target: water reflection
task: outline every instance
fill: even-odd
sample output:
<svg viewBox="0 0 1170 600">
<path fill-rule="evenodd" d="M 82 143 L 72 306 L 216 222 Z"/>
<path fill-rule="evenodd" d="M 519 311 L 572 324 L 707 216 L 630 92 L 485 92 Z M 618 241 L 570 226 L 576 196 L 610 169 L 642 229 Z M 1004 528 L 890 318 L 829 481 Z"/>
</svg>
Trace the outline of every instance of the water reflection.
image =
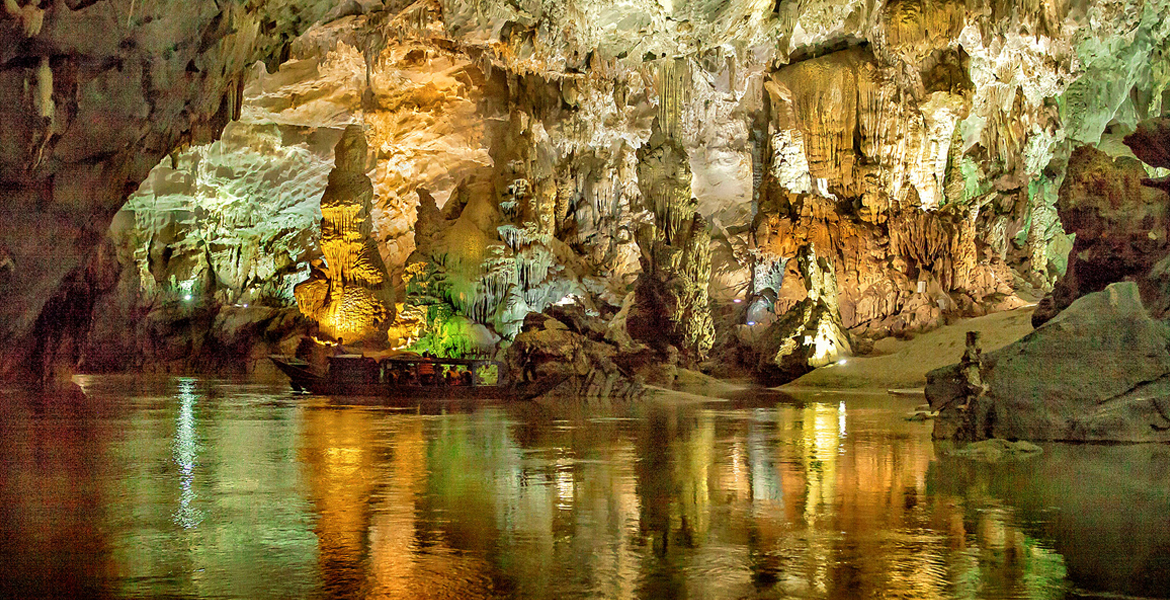
<svg viewBox="0 0 1170 600">
<path fill-rule="evenodd" d="M 952 459 L 931 467 L 930 478 L 934 493 L 963 498 L 981 513 L 975 526 L 1005 571 L 1015 562 L 1036 563 L 1033 570 L 1046 574 L 1049 581 L 1066 575 L 1084 590 L 1103 590 L 1140 597 L 1168 597 L 1170 588 L 1170 445 L 1074 445 L 1050 444 L 1040 458 L 1023 463 L 983 466 Z M 1035 587 L 1035 577 L 1024 582 Z"/>
<path fill-rule="evenodd" d="M 1025 541 L 1022 534 L 987 512 L 981 530 L 967 528 L 963 498 L 928 499 L 926 473 L 935 456 L 926 427 L 904 422 L 880 402 L 857 401 L 851 431 L 848 403 L 836 401 L 725 411 L 718 406 L 647 404 L 622 408 L 527 405 L 495 407 L 468 413 L 417 415 L 321 406 L 306 413 L 306 454 L 321 517 L 318 530 L 323 563 L 333 575 L 330 589 L 337 594 L 371 597 L 756 597 L 1049 597 L 1061 594 L 1060 556 L 1037 549 L 1055 580 L 1052 587 L 1020 558 L 1002 559 Z M 336 478 L 339 444 L 354 448 L 372 458 L 348 478 Z M 329 508 L 329 502 L 365 509 L 346 516 Z"/>
<path fill-rule="evenodd" d="M 117 564 L 109 560 L 110 540 L 96 525 L 105 515 L 107 505 L 116 498 L 102 481 L 112 473 L 103 457 L 109 452 L 111 428 L 105 420 L 117 417 L 84 405 L 78 406 L 65 397 L 43 396 L 29 398 L 0 388 L 0 566 L 0 598 L 100 597 L 102 580 L 117 574 Z"/>
<path fill-rule="evenodd" d="M 202 515 L 193 505 L 196 495 L 193 489 L 194 472 L 198 451 L 198 446 L 195 439 L 195 424 L 194 407 L 196 400 L 194 379 L 186 378 L 178 380 L 180 406 L 177 421 L 173 453 L 175 464 L 180 468 L 180 502 L 179 507 L 173 518 L 175 522 L 185 529 L 195 528 L 202 519 Z"/>
<path fill-rule="evenodd" d="M 943 457 L 931 442 L 929 424 L 904 422 L 905 405 L 880 396 L 819 396 L 764 403 L 515 404 L 490 406 L 429 405 L 402 409 L 338 405 L 325 399 L 293 396 L 276 387 L 192 379 L 155 381 L 98 378 L 86 406 L 54 405 L 9 393 L 0 411 L 0 506 L 5 513 L 0 559 L 21 568 L 3 571 L 0 591 L 36 596 L 328 598 L 1060 598 L 1100 590 L 1146 596 L 1167 595 L 1170 561 L 1170 447 L 1051 446 L 1038 461 L 990 467 Z"/>
</svg>

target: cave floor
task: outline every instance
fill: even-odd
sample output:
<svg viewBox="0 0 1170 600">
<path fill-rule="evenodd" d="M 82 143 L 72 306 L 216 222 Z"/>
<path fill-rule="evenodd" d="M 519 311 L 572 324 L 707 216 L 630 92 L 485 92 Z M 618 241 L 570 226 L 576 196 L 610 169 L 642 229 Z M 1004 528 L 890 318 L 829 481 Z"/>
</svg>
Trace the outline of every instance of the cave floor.
<svg viewBox="0 0 1170 600">
<path fill-rule="evenodd" d="M 1042 455 L 1018 462 L 980 463 L 950 456 L 931 441 L 931 424 L 905 420 L 916 401 L 863 392 L 736 395 L 734 399 L 700 401 L 546 402 L 477 405 L 408 403 L 397 407 L 348 406 L 323 397 L 291 394 L 284 383 L 229 379 L 106 376 L 77 378 L 89 397 L 79 402 L 0 390 L 0 558 L 0 597 L 205 598 L 685 598 L 1034 598 L 1095 597 L 1096 592 L 1151 597 L 1170 591 L 1170 477 L 1170 446 L 1045 445 Z"/>
</svg>

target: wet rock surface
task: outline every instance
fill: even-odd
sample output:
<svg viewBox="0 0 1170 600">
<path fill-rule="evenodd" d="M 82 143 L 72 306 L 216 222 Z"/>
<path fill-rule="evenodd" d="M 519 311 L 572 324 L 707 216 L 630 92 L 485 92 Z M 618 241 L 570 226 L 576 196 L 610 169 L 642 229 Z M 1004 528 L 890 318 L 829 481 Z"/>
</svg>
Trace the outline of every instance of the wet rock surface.
<svg viewBox="0 0 1170 600">
<path fill-rule="evenodd" d="M 971 394 L 958 364 L 928 373 L 926 393 L 932 409 L 940 411 L 934 429 L 935 438 L 974 441 L 986 439 L 1118 442 L 1170 442 L 1170 329 L 1162 322 L 1151 318 L 1143 305 L 1137 284 L 1123 281 L 1074 301 L 1068 308 L 1019 341 L 982 356 L 982 381 L 986 388 L 985 394 Z"/>
<path fill-rule="evenodd" d="M 832 265 L 826 260 L 817 256 L 814 247 L 807 245 L 796 259 L 807 288 L 806 297 L 764 329 L 761 338 L 755 339 L 761 324 L 752 322 L 739 330 L 740 340 L 760 354 L 755 369 L 756 377 L 767 385 L 775 385 L 789 382 L 818 367 L 826 366 L 852 354 L 852 347 L 849 334 L 842 328 L 839 304 L 840 294 Z"/>
<path fill-rule="evenodd" d="M 316 248 L 313 242 L 320 217 L 319 203 L 332 163 L 333 148 L 341 132 L 327 131 L 306 135 L 291 128 L 233 122 L 215 144 L 193 147 L 161 161 L 113 219 L 106 240 L 111 282 L 96 300 L 77 364 L 85 372 L 143 371 L 148 372 L 251 372 L 266 365 L 254 357 L 282 351 L 281 338 L 306 331 L 310 323 L 299 318 L 293 302 L 293 286 L 304 278 Z M 214 327 L 221 322 L 237 323 L 249 319 L 254 349 L 244 343 L 247 336 L 237 336 L 226 346 L 209 341 L 223 336 Z M 294 320 L 269 332 L 272 310 Z"/>
<path fill-rule="evenodd" d="M 641 396 L 645 381 L 668 385 L 674 382 L 678 353 L 674 351 L 673 362 L 663 360 L 661 355 L 645 346 L 622 348 L 604 341 L 604 322 L 577 311 L 554 310 L 559 318 L 532 312 L 526 317 L 524 327 L 506 353 L 505 358 L 510 378 L 515 381 L 562 379 L 562 384 L 551 393 L 555 396 L 598 398 L 635 398 Z"/>
<path fill-rule="evenodd" d="M 1043 451 L 1041 447 L 1026 441 L 1011 441 L 1000 439 L 989 439 L 953 447 L 945 447 L 941 448 L 947 455 L 989 463 L 1008 462 L 1028 459 L 1039 456 Z"/>
</svg>

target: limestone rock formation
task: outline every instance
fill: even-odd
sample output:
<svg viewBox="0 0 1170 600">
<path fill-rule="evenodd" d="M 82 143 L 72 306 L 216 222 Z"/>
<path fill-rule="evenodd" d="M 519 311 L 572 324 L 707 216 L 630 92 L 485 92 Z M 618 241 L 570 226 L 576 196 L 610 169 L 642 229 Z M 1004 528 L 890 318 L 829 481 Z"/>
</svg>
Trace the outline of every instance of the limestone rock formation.
<svg viewBox="0 0 1170 600">
<path fill-rule="evenodd" d="M 105 290 L 85 273 L 95 270 L 97 250 L 116 211 L 162 157 L 181 145 L 214 141 L 226 123 L 239 114 L 245 77 L 256 60 L 267 60 L 274 69 L 290 40 L 327 12 L 330 2 L 311 0 L 281 0 L 259 4 L 79 2 L 57 4 L 8 2 L 0 17 L 0 179 L 4 197 L 0 214 L 0 242 L 9 248 L 17 270 L 0 291 L 0 373 L 44 379 L 49 365 L 61 364 L 68 373 L 80 354 L 48 342 L 85 337 L 96 298 Z"/>
<path fill-rule="evenodd" d="M 707 289 L 710 278 L 710 237 L 707 223 L 697 211 L 696 202 L 691 194 L 691 175 L 685 151 L 671 135 L 669 110 L 660 110 L 660 118 L 648 143 L 639 154 L 639 182 L 642 187 L 642 198 L 655 220 L 638 229 L 637 240 L 642 252 L 641 262 L 642 272 L 635 285 L 635 302 L 627 321 L 627 329 L 632 336 L 664 353 L 673 345 L 690 364 L 703 360 L 714 343 L 714 329 L 710 312 Z M 671 84 L 664 78 L 664 87 Z"/>
<path fill-rule="evenodd" d="M 1170 196 L 1164 191 L 1143 185 L 1148 175 L 1140 161 L 1127 157 L 1112 158 L 1100 151 L 1088 146 L 1077 149 L 1070 159 L 1066 179 L 1060 190 L 1059 213 L 1065 229 L 1076 236 L 1066 273 L 1033 315 L 1033 323 L 1038 326 L 1062 311 L 1079 297 L 1102 290 L 1111 283 L 1128 280 L 1136 282 L 1146 305 L 1153 316 L 1161 318 L 1170 306 L 1170 297 L 1158 273 L 1166 268 L 1156 266 L 1170 255 Z"/>
<path fill-rule="evenodd" d="M 711 2 L 707 0 L 400 2 L 363 1 L 333 8 L 315 0 L 286 0 L 254 6 L 87 3 L 7 7 L 0 34 L 17 42 L 0 50 L 6 102 L 0 103 L 0 178 L 5 195 L 0 235 L 14 265 L 0 284 L 0 368 L 72 361 L 90 330 L 112 331 L 109 323 L 93 323 L 93 307 L 148 305 L 150 280 L 167 276 L 161 249 L 151 250 L 152 276 L 115 283 L 95 249 L 122 201 L 170 151 L 212 140 L 233 116 L 249 127 L 276 127 L 284 138 L 271 152 L 284 155 L 297 136 L 323 135 L 360 122 L 370 131 L 373 237 L 392 280 L 414 268 L 412 282 L 427 281 L 438 318 L 484 329 L 443 339 L 511 340 L 527 315 L 564 301 L 600 314 L 621 306 L 643 271 L 641 257 L 667 254 L 644 234 L 665 224 L 649 208 L 660 191 L 647 164 L 662 147 L 651 140 L 655 120 L 678 149 L 675 173 L 689 178 L 688 209 L 671 217 L 694 232 L 680 267 L 628 303 L 626 326 L 639 327 L 638 303 L 683 300 L 668 316 L 674 345 L 693 361 L 714 336 L 703 314 L 713 305 L 721 320 L 720 356 L 743 356 L 732 332 L 749 321 L 801 319 L 809 287 L 797 265 L 797 251 L 811 243 L 838 283 L 840 328 L 858 341 L 930 328 L 952 316 L 1005 308 L 1044 292 L 1063 271 L 1069 243 L 1053 207 L 1074 145 L 1112 146 L 1142 120 L 1163 112 L 1167 0 L 1089 0 L 1080 3 L 888 0 L 869 2 L 828 0 Z M 308 267 L 300 254 L 274 268 L 249 257 L 254 239 L 218 229 L 211 236 L 194 235 L 206 219 L 181 217 L 164 237 L 181 241 L 181 254 L 216 275 L 216 295 L 235 298 L 257 288 L 282 289 L 291 272 Z M 418 240 L 419 187 L 431 192 L 436 231 Z M 196 259 L 192 239 L 206 239 L 211 258 Z M 137 206 L 135 221 L 154 221 L 148 206 Z M 738 299 L 754 305 L 745 311 L 722 305 Z M 259 57 L 280 70 L 255 68 Z M 417 243 L 432 245 L 409 260 Z"/>
<path fill-rule="evenodd" d="M 1153 167 L 1161 169 L 1170 168 L 1170 119 L 1163 117 L 1140 122 L 1136 130 L 1124 138 L 1124 143 L 1140 160 Z M 1154 187 L 1170 192 L 1170 177 L 1144 179 L 1142 183 L 1147 186 Z"/>
<path fill-rule="evenodd" d="M 966 396 L 959 364 L 930 372 L 926 393 L 932 409 L 939 411 L 934 430 L 935 438 L 975 441 L 989 438 L 1105 442 L 1170 442 L 1170 329 L 1162 322 L 1151 318 L 1143 306 L 1137 284 L 1125 281 L 1079 298 L 1065 310 L 1017 342 L 983 356 L 982 380 L 988 390 L 974 399 Z"/>
<path fill-rule="evenodd" d="M 852 345 L 848 333 L 842 328 L 839 304 L 839 292 L 834 270 L 827 260 L 818 257 L 814 245 L 810 244 L 800 250 L 795 260 L 806 283 L 805 298 L 773 322 L 765 323 L 750 321 L 739 330 L 740 339 L 759 354 L 756 375 L 767 384 L 776 385 L 790 381 L 815 368 L 833 363 L 852 354 Z"/>
<path fill-rule="evenodd" d="M 642 393 L 642 385 L 636 381 L 629 363 L 634 355 L 604 341 L 604 326 L 595 319 L 574 311 L 558 311 L 560 318 L 538 313 L 530 313 L 524 327 L 506 353 L 505 358 L 510 377 L 517 380 L 528 376 L 537 379 L 562 377 L 565 381 L 554 392 L 560 395 L 577 398 L 633 398 Z"/>
<path fill-rule="evenodd" d="M 993 308 L 1014 293 L 1007 242 L 993 224 L 1010 218 L 1000 206 L 1021 213 L 1024 209 L 1013 199 L 1010 204 L 992 203 L 993 197 L 972 198 L 956 168 L 962 148 L 958 124 L 970 114 L 974 87 L 969 78 L 969 57 L 939 41 L 933 58 L 920 65 L 926 72 L 908 80 L 892 72 L 901 60 L 855 47 L 781 68 L 766 83 L 774 110 L 771 125 L 774 158 L 760 192 L 760 209 L 755 216 L 755 234 L 762 262 L 776 266 L 792 258 L 796 249 L 811 240 L 841 280 L 842 325 L 860 334 L 878 335 L 933 328 L 945 313 L 980 307 Z M 780 311 L 802 301 L 803 286 L 793 286 L 796 297 L 774 288 Z M 772 286 L 757 278 L 754 293 L 763 293 Z M 945 39 L 952 25 L 945 18 L 939 34 Z M 996 170 L 1011 166 L 991 163 Z"/>
<path fill-rule="evenodd" d="M 222 139 L 212 144 L 189 148 L 163 160 L 115 216 L 108 233 L 114 287 L 97 300 L 81 352 L 79 369 L 89 372 L 133 370 L 170 372 L 199 371 L 251 372 L 266 354 L 277 351 L 282 338 L 306 326 L 305 322 L 288 322 L 282 317 L 294 313 L 293 286 L 303 278 L 303 269 L 315 250 L 313 240 L 319 217 L 319 202 L 332 162 L 332 148 L 340 132 L 331 129 L 308 133 L 271 125 L 233 123 L 226 128 Z M 240 346 L 248 336 L 217 329 L 218 324 L 237 323 L 244 317 L 256 319 L 248 328 L 233 326 L 233 332 L 252 331 L 253 348 Z"/>
<path fill-rule="evenodd" d="M 309 279 L 298 284 L 295 289 L 297 304 L 303 314 L 318 323 L 321 333 L 330 338 L 350 342 L 366 341 L 383 346 L 387 342 L 386 333 L 394 318 L 394 292 L 380 254 L 372 238 L 371 210 L 374 192 L 373 186 L 365 171 L 368 150 L 362 127 L 350 124 L 345 130 L 335 148 L 335 165 L 321 200 L 321 231 L 319 243 L 323 260 L 313 264 Z"/>
</svg>

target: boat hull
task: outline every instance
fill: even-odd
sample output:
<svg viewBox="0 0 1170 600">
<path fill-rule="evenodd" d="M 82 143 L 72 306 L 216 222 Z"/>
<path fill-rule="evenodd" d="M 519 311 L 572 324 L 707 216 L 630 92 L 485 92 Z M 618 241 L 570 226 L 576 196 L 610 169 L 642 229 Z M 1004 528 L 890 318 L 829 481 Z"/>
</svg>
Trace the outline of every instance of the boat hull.
<svg viewBox="0 0 1170 600">
<path fill-rule="evenodd" d="M 320 395 L 358 396 L 375 397 L 398 400 L 408 399 L 423 400 L 528 400 L 553 390 L 561 381 L 528 382 L 511 385 L 417 385 L 345 380 L 318 375 L 311 370 L 307 363 L 287 357 L 272 355 L 269 359 L 289 378 L 293 389 Z"/>
</svg>

